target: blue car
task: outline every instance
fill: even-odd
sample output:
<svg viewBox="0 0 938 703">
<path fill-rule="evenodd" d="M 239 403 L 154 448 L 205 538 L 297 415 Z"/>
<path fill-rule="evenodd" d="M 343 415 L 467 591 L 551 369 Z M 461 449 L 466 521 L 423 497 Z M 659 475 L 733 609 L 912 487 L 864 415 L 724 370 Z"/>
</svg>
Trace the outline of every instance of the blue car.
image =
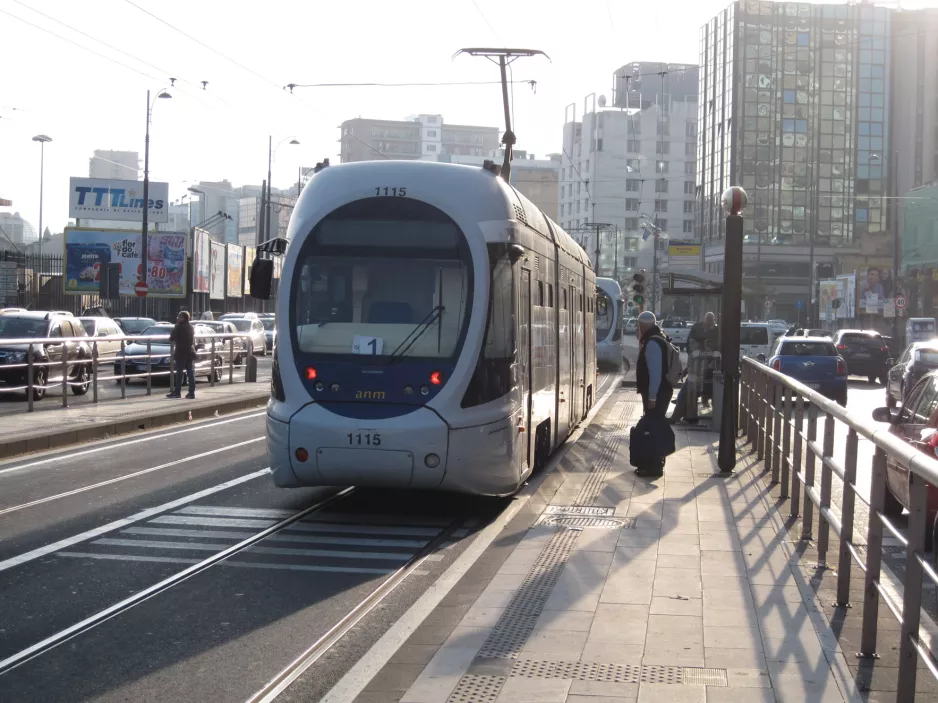
<svg viewBox="0 0 938 703">
<path fill-rule="evenodd" d="M 773 354 L 768 363 L 773 369 L 791 377 L 843 406 L 847 404 L 847 369 L 845 360 L 839 356 L 831 339 L 819 337 L 780 337 Z"/>
</svg>

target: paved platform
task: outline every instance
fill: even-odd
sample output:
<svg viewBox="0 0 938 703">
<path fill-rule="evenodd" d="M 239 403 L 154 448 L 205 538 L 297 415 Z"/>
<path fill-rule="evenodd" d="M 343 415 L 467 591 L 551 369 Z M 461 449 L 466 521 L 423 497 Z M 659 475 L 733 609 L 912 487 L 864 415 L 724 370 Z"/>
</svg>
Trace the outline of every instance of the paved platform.
<svg viewBox="0 0 938 703">
<path fill-rule="evenodd" d="M 567 451 L 560 464 L 479 559 L 379 671 L 356 689 L 355 703 L 535 703 L 834 702 L 863 700 L 824 612 L 784 528 L 763 478 L 745 462 L 731 477 L 717 476 L 715 433 L 691 429 L 677 429 L 678 451 L 668 461 L 663 479 L 637 479 L 628 463 L 628 431 L 641 414 L 637 397 L 630 389 L 617 389 L 599 411 L 595 423 Z"/>
<path fill-rule="evenodd" d="M 154 387 L 151 396 L 137 395 L 123 399 L 118 398 L 97 403 L 85 403 L 68 407 L 52 407 L 47 403 L 42 412 L 27 413 L 25 401 L 22 412 L 3 416 L 0 420 L 0 458 L 7 458 L 29 452 L 68 446 L 173 424 L 265 405 L 270 394 L 270 380 L 266 379 L 253 383 L 240 382 L 228 384 L 226 380 L 214 385 L 198 384 L 195 400 L 165 398 L 168 387 Z"/>
</svg>

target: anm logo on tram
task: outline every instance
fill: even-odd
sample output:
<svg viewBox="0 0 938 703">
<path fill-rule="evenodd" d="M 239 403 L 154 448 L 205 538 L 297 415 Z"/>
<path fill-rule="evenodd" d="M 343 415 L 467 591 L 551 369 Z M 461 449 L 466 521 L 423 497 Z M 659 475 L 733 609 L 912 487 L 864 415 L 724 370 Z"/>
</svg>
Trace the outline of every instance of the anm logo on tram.
<svg viewBox="0 0 938 703">
<path fill-rule="evenodd" d="M 386 395 L 385 391 L 366 391 L 358 390 L 355 396 L 355 400 L 363 400 L 367 399 L 374 400 L 381 400 L 385 399 Z"/>
</svg>

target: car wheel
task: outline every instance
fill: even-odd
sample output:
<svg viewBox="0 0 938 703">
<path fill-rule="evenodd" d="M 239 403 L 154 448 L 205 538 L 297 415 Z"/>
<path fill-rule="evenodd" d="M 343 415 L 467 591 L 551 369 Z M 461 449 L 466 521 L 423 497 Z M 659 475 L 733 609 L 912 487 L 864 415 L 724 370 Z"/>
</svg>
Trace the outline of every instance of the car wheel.
<svg viewBox="0 0 938 703">
<path fill-rule="evenodd" d="M 74 395 L 78 396 L 85 395 L 90 388 L 91 382 L 90 380 L 91 374 L 89 365 L 81 365 L 76 372 L 75 385 L 71 385 L 71 389 Z"/>
<path fill-rule="evenodd" d="M 46 391 L 44 387 L 47 381 L 48 375 L 47 369 L 44 367 L 35 368 L 32 392 L 34 401 L 40 401 L 44 396 Z"/>
<path fill-rule="evenodd" d="M 884 500 L 883 514 L 888 518 L 896 518 L 901 516 L 904 508 L 891 492 L 887 485 Z"/>
</svg>

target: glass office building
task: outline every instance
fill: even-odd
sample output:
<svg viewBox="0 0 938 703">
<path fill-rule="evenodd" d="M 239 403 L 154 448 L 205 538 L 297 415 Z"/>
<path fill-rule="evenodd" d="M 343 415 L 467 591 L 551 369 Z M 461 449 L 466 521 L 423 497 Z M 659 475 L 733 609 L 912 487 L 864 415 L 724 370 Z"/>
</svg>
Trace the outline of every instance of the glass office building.
<svg viewBox="0 0 938 703">
<path fill-rule="evenodd" d="M 775 306 L 766 316 L 796 319 L 798 306 L 806 308 L 812 286 L 811 262 L 834 265 L 836 274 L 850 266 L 849 252 L 859 255 L 865 236 L 887 231 L 886 195 L 891 192 L 889 131 L 891 10 L 870 5 L 830 5 L 740 0 L 712 19 L 701 29 L 697 167 L 698 233 L 705 246 L 705 269 L 715 273 L 723 272 L 723 217 L 719 196 L 730 185 L 742 185 L 750 196 L 745 221 L 744 281 L 753 281 L 743 291 L 750 317 L 770 298 Z"/>
</svg>

